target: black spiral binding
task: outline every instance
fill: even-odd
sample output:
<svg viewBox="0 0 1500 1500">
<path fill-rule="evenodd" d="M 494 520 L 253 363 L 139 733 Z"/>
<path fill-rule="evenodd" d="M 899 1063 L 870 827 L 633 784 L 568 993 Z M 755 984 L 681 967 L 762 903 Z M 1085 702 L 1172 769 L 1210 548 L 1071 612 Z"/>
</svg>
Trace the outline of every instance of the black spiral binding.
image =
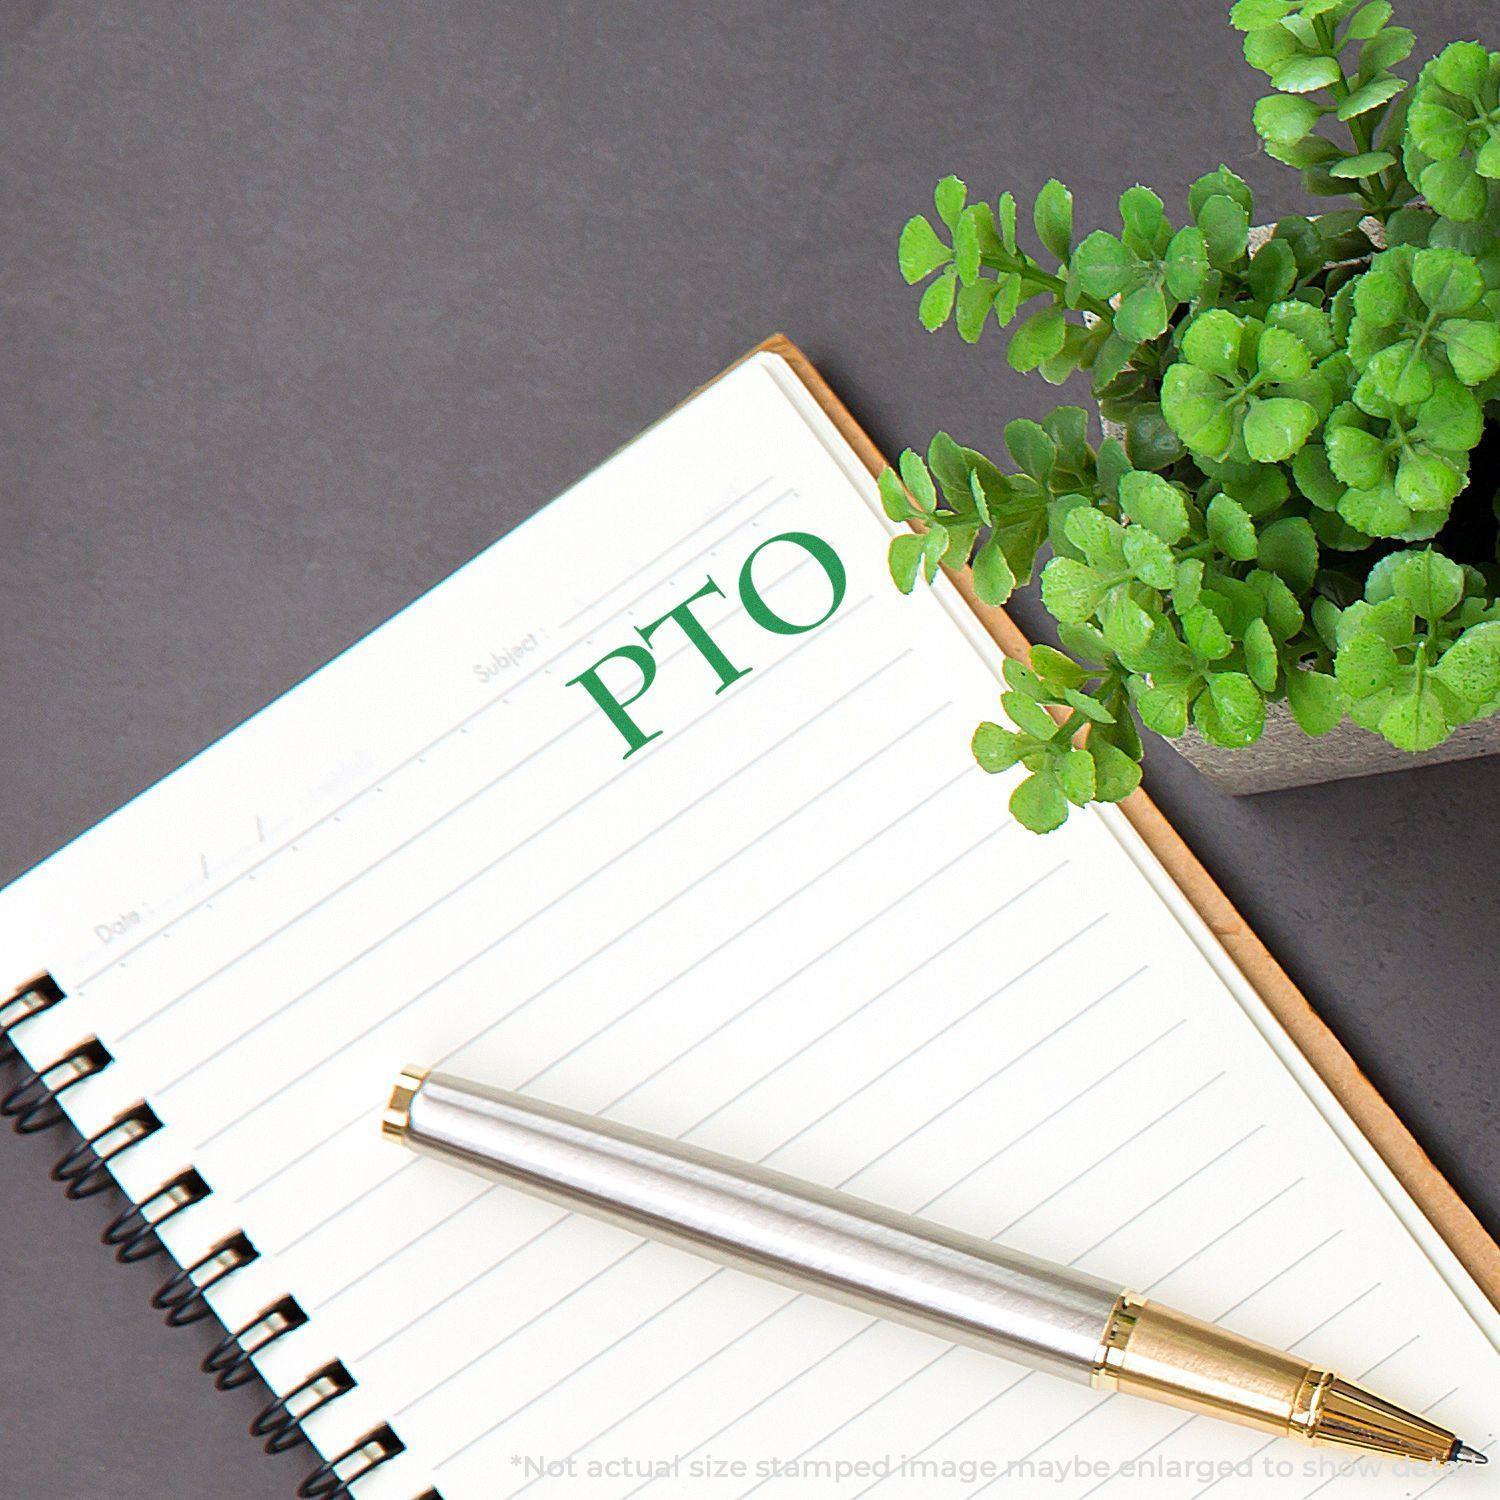
<svg viewBox="0 0 1500 1500">
<path fill-rule="evenodd" d="M 30 1070 L 0 1098 L 0 1112 L 21 1133 L 41 1132 L 67 1119 L 58 1101 L 68 1089 L 107 1070 L 114 1058 L 98 1038 L 89 1038 L 46 1067 Z M 70 1148 L 50 1173 L 71 1199 L 90 1197 L 115 1185 L 110 1164 L 163 1126 L 150 1104 L 142 1100 Z M 141 1260 L 166 1249 L 158 1232 L 165 1223 L 210 1196 L 213 1190 L 198 1171 L 188 1168 L 115 1217 L 100 1236 L 123 1264 Z M 259 1253 L 243 1231 L 234 1231 L 191 1265 L 179 1267 L 150 1299 L 171 1326 L 185 1326 L 212 1315 L 204 1293 L 258 1258 Z M 264 1407 L 250 1427 L 270 1453 L 284 1452 L 306 1441 L 303 1423 L 357 1385 L 343 1363 L 334 1361 Z M 237 1330 L 228 1330 L 202 1363 L 220 1390 L 231 1390 L 259 1377 L 252 1359 L 280 1338 L 309 1321 L 294 1297 L 283 1297 Z M 404 1451 L 404 1445 L 389 1425 L 381 1425 L 339 1455 L 318 1465 L 296 1489 L 301 1500 L 331 1500 L 351 1494 L 351 1486 Z M 42 974 L 0 1004 L 0 1064 L 19 1056 L 10 1033 L 64 1000 L 66 995 L 51 974 Z M 429 1489 L 416 1500 L 443 1500 L 437 1489 Z"/>
</svg>

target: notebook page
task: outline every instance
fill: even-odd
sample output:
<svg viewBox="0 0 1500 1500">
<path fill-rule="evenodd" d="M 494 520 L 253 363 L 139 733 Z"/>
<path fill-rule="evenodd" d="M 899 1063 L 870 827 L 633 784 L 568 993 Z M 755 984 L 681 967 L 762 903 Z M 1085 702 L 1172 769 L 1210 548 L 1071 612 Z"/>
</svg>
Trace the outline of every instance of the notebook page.
<svg viewBox="0 0 1500 1500">
<path fill-rule="evenodd" d="M 71 998 L 18 1034 L 36 1062 L 98 1035 L 116 1062 L 65 1097 L 85 1134 L 144 1096 L 166 1127 L 118 1160 L 118 1176 L 138 1198 L 192 1162 L 215 1193 L 163 1230 L 175 1257 L 189 1264 L 240 1230 L 260 1255 L 208 1294 L 230 1328 L 290 1291 L 311 1317 L 259 1361 L 278 1391 L 340 1357 L 359 1384 L 307 1423 L 321 1450 L 339 1453 L 388 1420 L 407 1449 L 356 1487 L 364 1497 L 545 1495 L 946 1494 L 1399 1495 L 1448 1479 L 1382 1467 L 1343 1476 L 1318 1452 L 1071 1386 L 770 1286 L 415 1159 L 378 1139 L 374 1121 L 398 1066 L 435 1063 L 782 1168 L 1103 1274 L 1341 1368 L 1487 1442 L 1497 1373 L 1495 1322 L 1432 1243 L 1415 1237 L 1138 864 L 1115 819 L 1089 813 L 1042 841 L 1007 823 L 1008 782 L 972 767 L 967 734 L 994 707 L 994 673 L 937 597 L 899 598 L 885 580 L 883 524 L 772 356 L 725 378 L 414 607 L 0 897 L 6 978 L 49 966 Z M 817 627 L 784 635 L 758 625 L 737 589 L 746 556 L 788 531 L 831 545 L 846 575 L 838 606 Z M 574 677 L 713 579 L 720 589 L 694 607 L 736 678 L 732 682 L 674 625 L 653 638 L 657 678 L 634 710 L 653 739 L 635 754 Z M 756 556 L 754 586 L 783 621 L 817 621 L 838 592 L 812 552 L 782 540 Z M 1463 1473 L 1467 1494 L 1497 1493 L 1493 1480 Z"/>
</svg>

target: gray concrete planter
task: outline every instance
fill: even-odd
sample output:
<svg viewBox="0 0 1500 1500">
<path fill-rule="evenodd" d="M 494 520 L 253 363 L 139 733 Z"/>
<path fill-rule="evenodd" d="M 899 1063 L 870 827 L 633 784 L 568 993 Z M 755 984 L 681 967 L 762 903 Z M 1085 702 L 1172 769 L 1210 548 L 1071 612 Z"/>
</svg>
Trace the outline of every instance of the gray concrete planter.
<svg viewBox="0 0 1500 1500">
<path fill-rule="evenodd" d="M 1323 736 L 1309 737 L 1296 723 L 1284 702 L 1268 704 L 1264 734 L 1255 744 L 1239 750 L 1210 745 L 1190 727 L 1185 736 L 1167 742 L 1216 787 L 1234 796 L 1406 769 L 1500 753 L 1500 716 L 1463 726 L 1433 750 L 1415 754 L 1398 750 L 1378 735 L 1360 728 L 1347 719 Z"/>
</svg>

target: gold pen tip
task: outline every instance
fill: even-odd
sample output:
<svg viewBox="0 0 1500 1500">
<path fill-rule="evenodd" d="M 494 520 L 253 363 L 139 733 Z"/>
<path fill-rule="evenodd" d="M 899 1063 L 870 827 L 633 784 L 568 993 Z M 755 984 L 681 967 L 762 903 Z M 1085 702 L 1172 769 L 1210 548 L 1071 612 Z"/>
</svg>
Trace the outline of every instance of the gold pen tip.
<svg viewBox="0 0 1500 1500">
<path fill-rule="evenodd" d="M 409 1124 L 411 1101 L 427 1076 L 428 1070 L 412 1066 L 406 1066 L 399 1075 L 381 1119 L 381 1132 L 388 1138 L 400 1141 L 405 1139 Z"/>
<path fill-rule="evenodd" d="M 1481 1465 L 1489 1463 L 1488 1457 L 1485 1453 L 1469 1446 L 1461 1441 L 1456 1441 L 1454 1449 L 1450 1457 L 1449 1462 Z"/>
</svg>

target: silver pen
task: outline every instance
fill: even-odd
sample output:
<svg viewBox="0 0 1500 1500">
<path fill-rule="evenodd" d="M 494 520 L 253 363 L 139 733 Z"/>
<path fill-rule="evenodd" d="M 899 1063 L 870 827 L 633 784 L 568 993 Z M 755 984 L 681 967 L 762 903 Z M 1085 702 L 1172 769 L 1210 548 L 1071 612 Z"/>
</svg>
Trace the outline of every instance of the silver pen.
<svg viewBox="0 0 1500 1500">
<path fill-rule="evenodd" d="M 437 1073 L 408 1069 L 399 1077 L 383 1119 L 383 1131 L 413 1149 L 557 1204 L 808 1293 L 1095 1388 L 1126 1392 L 1284 1436 L 1414 1460 L 1485 1463 L 1486 1459 L 1451 1432 L 1304 1361 L 1132 1293 L 1097 1277 L 774 1171 L 558 1105 Z"/>
</svg>

